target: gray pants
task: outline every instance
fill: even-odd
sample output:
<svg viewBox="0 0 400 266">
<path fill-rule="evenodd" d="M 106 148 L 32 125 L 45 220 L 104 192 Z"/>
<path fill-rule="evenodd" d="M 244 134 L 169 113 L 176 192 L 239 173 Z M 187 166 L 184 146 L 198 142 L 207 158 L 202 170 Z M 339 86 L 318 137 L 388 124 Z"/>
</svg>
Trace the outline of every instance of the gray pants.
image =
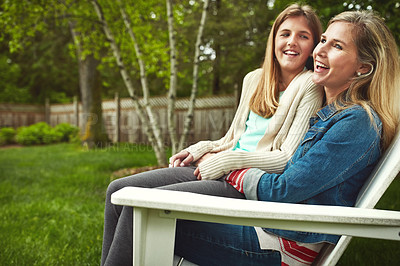
<svg viewBox="0 0 400 266">
<path fill-rule="evenodd" d="M 191 192 L 202 194 L 226 197 L 235 198 L 244 198 L 243 194 L 239 192 L 229 184 L 222 178 L 217 180 L 197 180 L 193 173 L 195 167 L 178 167 L 176 168 L 166 168 L 154 170 L 123 178 L 111 182 L 107 190 L 104 219 L 104 228 L 102 252 L 101 265 L 132 265 L 132 234 L 133 212 L 131 207 L 114 205 L 110 203 L 111 194 L 120 189 L 127 186 L 152 188 Z"/>
</svg>

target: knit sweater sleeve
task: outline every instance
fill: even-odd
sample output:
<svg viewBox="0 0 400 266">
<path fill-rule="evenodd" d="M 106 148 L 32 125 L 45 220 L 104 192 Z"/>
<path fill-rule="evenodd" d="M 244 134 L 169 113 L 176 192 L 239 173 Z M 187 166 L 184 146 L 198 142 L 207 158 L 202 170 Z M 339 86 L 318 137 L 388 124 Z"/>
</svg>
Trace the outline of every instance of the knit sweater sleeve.
<svg viewBox="0 0 400 266">
<path fill-rule="evenodd" d="M 269 148 L 265 149 L 259 149 L 255 152 L 235 151 L 226 151 L 215 155 L 209 160 L 202 162 L 199 166 L 200 171 L 203 179 L 217 179 L 233 170 L 245 168 L 258 168 L 264 171 L 272 173 L 282 173 L 288 161 L 294 153 L 300 143 L 302 138 L 308 129 L 309 125 L 309 119 L 322 106 L 323 93 L 322 89 L 314 84 L 311 80 L 311 76 L 307 76 L 306 80 L 301 79 L 302 85 L 301 91 L 296 92 L 303 94 L 297 106 L 293 106 L 294 110 L 289 110 L 281 128 L 276 134 L 273 141 L 273 145 Z M 293 116 L 290 120 L 288 116 Z M 281 135 L 286 135 L 282 139 Z M 291 122 L 286 122 L 287 119 Z"/>
<path fill-rule="evenodd" d="M 226 134 L 221 139 L 213 141 L 201 141 L 186 148 L 184 150 L 188 151 L 194 157 L 194 161 L 196 161 L 202 157 L 205 153 L 212 152 L 217 153 L 225 150 L 233 148 L 240 136 L 245 130 L 245 123 L 247 116 L 249 108 L 249 100 L 252 95 L 254 90 L 257 85 L 259 78 L 258 78 L 261 73 L 261 69 L 257 69 L 247 74 L 243 80 L 242 92 L 238 107 L 233 120 Z"/>
</svg>

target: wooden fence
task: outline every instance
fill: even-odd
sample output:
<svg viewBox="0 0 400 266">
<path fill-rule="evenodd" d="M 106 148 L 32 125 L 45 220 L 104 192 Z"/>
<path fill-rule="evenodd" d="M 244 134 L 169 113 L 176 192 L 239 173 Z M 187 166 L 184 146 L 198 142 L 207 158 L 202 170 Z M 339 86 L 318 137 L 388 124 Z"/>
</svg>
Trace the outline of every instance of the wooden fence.
<svg viewBox="0 0 400 266">
<path fill-rule="evenodd" d="M 0 127 L 10 127 L 17 128 L 21 126 L 25 126 L 33 124 L 38 122 L 45 121 L 45 112 L 46 114 L 45 106 L 36 105 L 16 104 L 6 104 L 2 103 L 0 106 Z"/>
<path fill-rule="evenodd" d="M 83 123 L 91 114 L 86 114 L 81 112 L 82 108 L 80 103 L 75 102 L 68 104 L 50 104 L 48 103 L 44 106 L 8 104 L 0 104 L 0 127 L 8 126 L 16 128 L 22 126 L 27 126 L 42 121 L 46 121 L 52 126 L 62 123 L 68 123 L 80 127 L 83 133 Z M 200 140 L 209 139 L 213 140 L 222 137 L 228 129 L 235 113 L 236 107 L 236 96 L 223 96 L 219 97 L 213 97 L 197 98 L 193 121 L 193 125 L 189 133 L 188 144 L 196 142 Z M 147 143 L 147 139 L 142 129 L 141 123 L 130 98 L 119 99 L 117 96 L 114 100 L 106 100 L 102 102 L 103 115 L 103 119 L 106 131 L 110 139 L 116 142 Z M 155 97 L 150 99 L 150 103 L 157 118 L 166 144 L 169 143 L 167 123 L 167 99 L 164 97 Z M 183 125 L 189 99 L 179 99 L 176 103 L 176 113 L 177 123 L 176 127 L 179 135 L 183 130 Z M 96 120 L 98 117 L 92 117 Z"/>
</svg>

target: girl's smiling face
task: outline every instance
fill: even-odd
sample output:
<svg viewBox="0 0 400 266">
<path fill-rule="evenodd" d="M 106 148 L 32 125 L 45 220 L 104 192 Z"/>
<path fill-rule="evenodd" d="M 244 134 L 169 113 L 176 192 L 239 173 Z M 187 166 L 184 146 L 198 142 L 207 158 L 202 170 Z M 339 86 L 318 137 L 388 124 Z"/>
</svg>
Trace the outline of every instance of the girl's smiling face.
<svg viewBox="0 0 400 266">
<path fill-rule="evenodd" d="M 274 50 L 275 56 L 279 63 L 281 69 L 282 75 L 295 75 L 299 73 L 303 70 L 308 58 L 312 53 L 314 42 L 312 31 L 308 25 L 307 19 L 303 16 L 288 17 L 279 27 L 274 40 L 275 44 Z"/>
</svg>

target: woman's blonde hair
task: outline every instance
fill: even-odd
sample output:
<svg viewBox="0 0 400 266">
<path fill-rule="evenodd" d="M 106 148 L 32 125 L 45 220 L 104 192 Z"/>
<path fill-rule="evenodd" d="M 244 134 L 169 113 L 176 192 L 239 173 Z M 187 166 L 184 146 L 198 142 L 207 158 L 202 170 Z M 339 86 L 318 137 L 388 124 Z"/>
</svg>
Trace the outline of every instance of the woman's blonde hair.
<svg viewBox="0 0 400 266">
<path fill-rule="evenodd" d="M 310 6 L 306 5 L 292 4 L 280 13 L 273 24 L 272 28 L 269 35 L 266 48 L 265 57 L 262 67 L 262 75 L 256 90 L 251 99 L 250 104 L 250 109 L 257 114 L 263 117 L 271 117 L 275 112 L 279 103 L 279 84 L 281 81 L 281 73 L 279 64 L 275 57 L 275 37 L 280 26 L 285 20 L 291 17 L 303 16 L 305 17 L 312 32 L 314 43 L 314 47 L 316 46 L 320 39 L 322 32 L 322 27 L 319 19 L 314 10 Z"/>
<path fill-rule="evenodd" d="M 359 62 L 370 66 L 370 71 L 363 74 L 355 75 L 353 81 L 348 90 L 342 93 L 337 99 L 344 99 L 344 106 L 349 106 L 353 104 L 359 104 L 369 113 L 372 121 L 372 116 L 370 111 L 370 107 L 377 113 L 382 123 L 383 128 L 382 137 L 382 143 L 384 150 L 390 144 L 396 132 L 399 122 L 399 102 L 400 71 L 398 47 L 393 36 L 383 20 L 378 15 L 371 11 L 348 11 L 339 14 L 331 19 L 328 25 L 339 21 L 353 24 L 353 39 L 357 48 L 358 58 Z"/>
</svg>

